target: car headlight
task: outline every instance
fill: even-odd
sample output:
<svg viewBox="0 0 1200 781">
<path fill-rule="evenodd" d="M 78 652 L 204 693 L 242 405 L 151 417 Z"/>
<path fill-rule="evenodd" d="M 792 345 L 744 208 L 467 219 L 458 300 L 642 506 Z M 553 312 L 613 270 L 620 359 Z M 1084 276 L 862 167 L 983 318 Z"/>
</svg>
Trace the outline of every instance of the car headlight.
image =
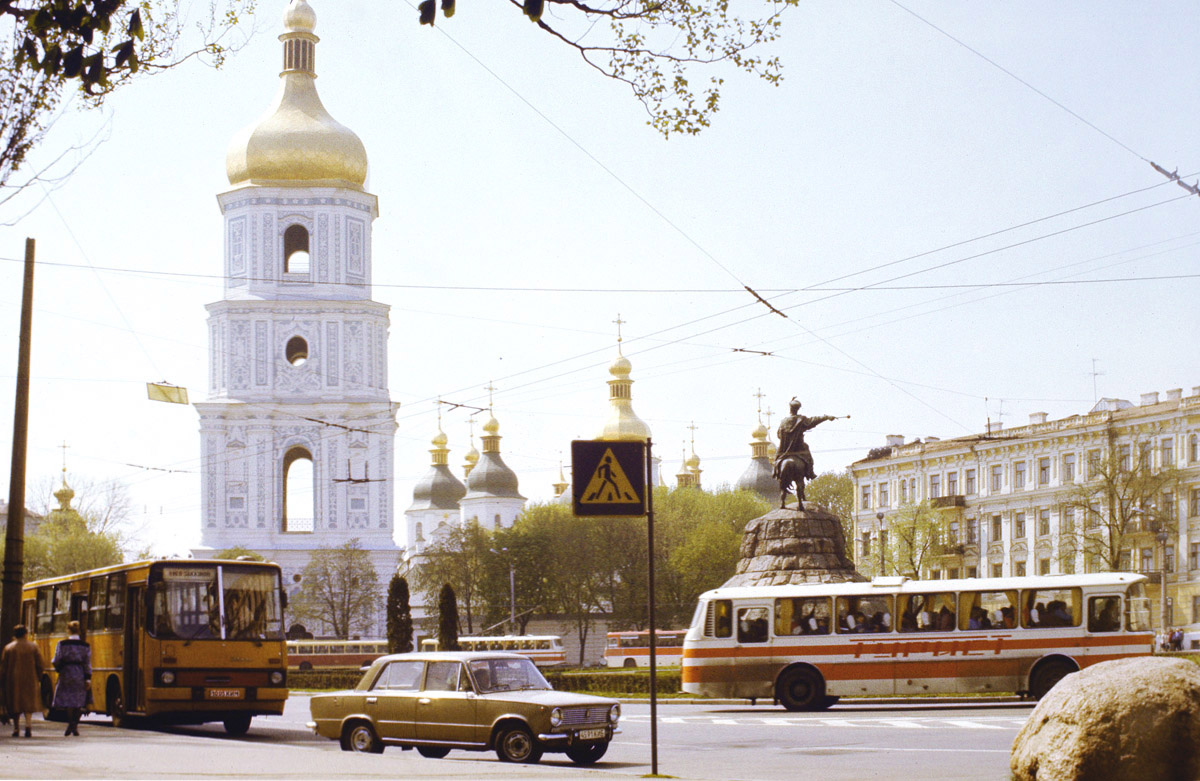
<svg viewBox="0 0 1200 781">
<path fill-rule="evenodd" d="M 551 710 L 550 717 L 550 721 L 551 727 L 556 728 L 561 724 L 563 717 L 563 713 L 561 708 L 556 707 Z"/>
<path fill-rule="evenodd" d="M 271 671 L 269 678 L 271 685 L 281 685 L 284 680 L 284 675 L 282 671 Z"/>
<path fill-rule="evenodd" d="M 610 709 L 608 715 L 610 723 L 616 724 L 620 717 L 620 704 L 613 704 Z"/>
<path fill-rule="evenodd" d="M 176 677 L 174 672 L 169 670 L 161 671 L 160 677 L 161 683 L 165 685 L 170 685 L 174 684 Z"/>
</svg>

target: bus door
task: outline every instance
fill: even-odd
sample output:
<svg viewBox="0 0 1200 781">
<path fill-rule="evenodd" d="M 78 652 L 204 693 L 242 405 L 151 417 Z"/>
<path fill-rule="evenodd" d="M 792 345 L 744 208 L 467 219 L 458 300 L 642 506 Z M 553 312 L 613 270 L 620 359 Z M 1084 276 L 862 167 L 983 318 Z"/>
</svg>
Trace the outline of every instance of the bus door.
<svg viewBox="0 0 1200 781">
<path fill-rule="evenodd" d="M 71 620 L 79 622 L 80 630 L 80 639 L 87 640 L 88 604 L 89 606 L 87 593 L 71 594 L 69 615 Z"/>
<path fill-rule="evenodd" d="M 734 637 L 737 642 L 737 653 L 734 664 L 735 692 L 732 696 L 745 697 L 761 697 L 768 698 L 773 696 L 773 682 L 780 666 L 772 657 L 772 649 L 770 641 L 771 613 L 771 603 L 767 600 L 749 600 L 736 602 L 734 606 Z"/>
<path fill-rule="evenodd" d="M 143 712 L 146 706 L 145 682 L 141 673 L 145 639 L 145 586 L 130 586 L 127 592 L 126 610 L 127 620 L 125 625 L 123 663 L 124 702 L 126 711 Z"/>
</svg>

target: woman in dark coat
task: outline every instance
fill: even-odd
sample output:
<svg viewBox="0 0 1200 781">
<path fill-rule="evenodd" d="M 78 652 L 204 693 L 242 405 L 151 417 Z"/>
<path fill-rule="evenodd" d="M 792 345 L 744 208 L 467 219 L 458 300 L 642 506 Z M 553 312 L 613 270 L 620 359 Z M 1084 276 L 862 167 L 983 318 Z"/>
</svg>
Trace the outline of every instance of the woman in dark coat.
<svg viewBox="0 0 1200 781">
<path fill-rule="evenodd" d="M 91 682 L 90 647 L 79 635 L 80 626 L 78 621 L 69 621 L 68 626 L 69 637 L 59 642 L 52 664 L 59 675 L 53 702 L 53 707 L 65 709 L 68 717 L 68 723 L 64 735 L 79 735 L 78 724 L 82 710 L 86 705 Z"/>
<path fill-rule="evenodd" d="M 25 717 L 25 737 L 31 737 L 32 713 L 42 708 L 39 684 L 43 673 L 43 661 L 37 645 L 28 639 L 26 626 L 16 625 L 13 630 L 14 639 L 0 653 L 0 691 L 5 692 L 5 704 L 9 715 L 13 720 L 12 736 L 17 737 L 19 733 L 19 720 L 22 713 Z"/>
</svg>

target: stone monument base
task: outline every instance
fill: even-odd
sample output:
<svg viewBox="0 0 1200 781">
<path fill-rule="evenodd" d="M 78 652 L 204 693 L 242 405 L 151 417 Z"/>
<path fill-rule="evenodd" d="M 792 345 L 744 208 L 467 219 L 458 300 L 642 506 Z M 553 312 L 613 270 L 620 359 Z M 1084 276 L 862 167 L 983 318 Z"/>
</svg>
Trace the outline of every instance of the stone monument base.
<svg viewBox="0 0 1200 781">
<path fill-rule="evenodd" d="M 869 580 L 857 572 L 847 556 L 844 535 L 838 518 L 819 504 L 804 501 L 803 508 L 776 509 L 747 523 L 741 545 L 740 558 L 735 575 L 724 583 L 724 587 L 784 585 L 791 584 L 851 582 Z"/>
</svg>

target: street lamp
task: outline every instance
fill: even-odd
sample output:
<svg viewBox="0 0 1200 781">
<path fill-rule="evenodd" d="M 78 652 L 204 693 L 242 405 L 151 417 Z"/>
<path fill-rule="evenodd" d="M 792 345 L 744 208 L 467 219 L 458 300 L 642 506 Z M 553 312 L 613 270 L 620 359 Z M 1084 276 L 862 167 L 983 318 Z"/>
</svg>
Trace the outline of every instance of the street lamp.
<svg viewBox="0 0 1200 781">
<path fill-rule="evenodd" d="M 510 624 L 509 629 L 511 634 L 517 635 L 517 627 L 515 617 L 515 566 L 510 559 L 508 563 L 509 569 L 510 593 Z M 508 553 L 508 549 L 505 547 L 498 550 L 492 549 L 492 553 Z"/>
<path fill-rule="evenodd" d="M 1166 547 L 1171 535 L 1165 524 L 1160 518 L 1155 516 L 1153 504 L 1149 510 L 1137 506 L 1130 512 L 1142 517 L 1143 521 L 1152 525 L 1159 548 L 1160 556 L 1159 574 L 1160 578 L 1160 633 L 1167 639 L 1168 620 L 1167 599 L 1167 566 Z"/>
<path fill-rule="evenodd" d="M 885 540 L 884 519 L 885 515 L 883 511 L 877 511 L 876 516 L 879 526 L 878 542 L 880 565 L 880 576 L 886 575 L 885 554 Z"/>
</svg>

